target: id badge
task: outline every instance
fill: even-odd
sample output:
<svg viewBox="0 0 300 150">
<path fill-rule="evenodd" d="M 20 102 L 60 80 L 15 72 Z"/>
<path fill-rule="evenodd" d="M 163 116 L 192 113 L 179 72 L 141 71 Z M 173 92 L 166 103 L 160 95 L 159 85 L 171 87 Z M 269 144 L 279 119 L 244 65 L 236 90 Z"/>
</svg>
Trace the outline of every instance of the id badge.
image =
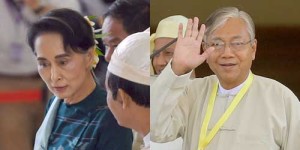
<svg viewBox="0 0 300 150">
<path fill-rule="evenodd" d="M 20 63 L 22 60 L 23 47 L 21 43 L 16 42 L 12 42 L 14 43 L 11 43 L 11 47 L 10 52 L 11 50 L 10 55 L 10 57 L 12 61 L 12 62 L 16 63 Z"/>
</svg>

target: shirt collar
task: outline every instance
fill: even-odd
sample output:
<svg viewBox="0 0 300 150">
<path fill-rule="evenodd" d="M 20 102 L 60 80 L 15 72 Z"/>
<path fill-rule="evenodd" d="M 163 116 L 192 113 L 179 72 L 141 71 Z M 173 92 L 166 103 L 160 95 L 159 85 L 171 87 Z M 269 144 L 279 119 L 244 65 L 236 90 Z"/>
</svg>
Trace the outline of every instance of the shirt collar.
<svg viewBox="0 0 300 150">
<path fill-rule="evenodd" d="M 246 80 L 244 82 L 237 86 L 231 89 L 227 90 L 222 87 L 220 83 L 219 84 L 218 94 L 225 95 L 236 95 L 241 89 L 246 81 Z M 246 79 L 248 78 L 249 74 L 250 76 L 250 71 L 249 73 Z"/>
<path fill-rule="evenodd" d="M 72 105 L 68 105 L 67 107 L 71 107 L 75 109 L 79 110 L 84 113 L 88 113 L 92 112 L 99 107 L 107 106 L 106 99 L 106 92 L 102 90 L 101 89 L 97 84 L 96 86 L 92 93 L 90 94 L 80 102 Z"/>
<path fill-rule="evenodd" d="M 148 133 L 144 138 L 143 136 L 144 146 L 145 147 L 150 147 L 150 133 Z"/>
</svg>

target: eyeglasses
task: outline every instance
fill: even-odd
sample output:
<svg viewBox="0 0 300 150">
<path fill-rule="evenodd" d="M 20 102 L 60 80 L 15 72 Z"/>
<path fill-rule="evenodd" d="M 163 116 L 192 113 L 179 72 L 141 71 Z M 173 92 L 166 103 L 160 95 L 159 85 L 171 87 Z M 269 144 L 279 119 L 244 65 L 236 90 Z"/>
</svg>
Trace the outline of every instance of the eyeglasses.
<svg viewBox="0 0 300 150">
<path fill-rule="evenodd" d="M 250 40 L 246 42 L 243 42 L 237 41 L 231 42 L 230 41 L 229 46 L 231 50 L 238 51 L 245 49 L 245 46 L 253 41 L 254 40 Z M 211 47 L 215 47 L 213 48 L 217 51 L 225 50 L 225 48 L 227 44 L 226 42 L 220 41 L 217 41 L 209 43 L 203 42 L 205 44 L 203 45 L 207 47 L 205 48 Z"/>
</svg>

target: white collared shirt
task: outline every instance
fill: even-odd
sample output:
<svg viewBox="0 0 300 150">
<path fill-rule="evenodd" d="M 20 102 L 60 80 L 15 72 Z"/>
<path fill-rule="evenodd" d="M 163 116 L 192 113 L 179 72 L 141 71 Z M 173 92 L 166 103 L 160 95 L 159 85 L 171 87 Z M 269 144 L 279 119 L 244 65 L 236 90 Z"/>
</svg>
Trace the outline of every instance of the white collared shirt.
<svg viewBox="0 0 300 150">
<path fill-rule="evenodd" d="M 231 96 L 235 96 L 241 89 L 245 83 L 247 81 L 245 80 L 244 82 L 237 86 L 231 89 L 227 90 L 222 87 L 220 83 L 219 82 L 218 94 Z M 246 79 L 247 79 L 250 74 L 250 71 L 249 73 Z"/>
<path fill-rule="evenodd" d="M 144 146 L 146 148 L 150 147 L 150 131 L 144 138 L 143 136 Z"/>
</svg>

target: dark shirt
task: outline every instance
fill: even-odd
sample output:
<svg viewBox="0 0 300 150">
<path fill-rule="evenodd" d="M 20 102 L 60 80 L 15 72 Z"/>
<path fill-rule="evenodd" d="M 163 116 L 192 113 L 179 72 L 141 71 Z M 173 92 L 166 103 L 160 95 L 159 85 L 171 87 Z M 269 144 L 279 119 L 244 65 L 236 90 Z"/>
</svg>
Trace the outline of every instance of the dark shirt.
<svg viewBox="0 0 300 150">
<path fill-rule="evenodd" d="M 76 104 L 68 105 L 61 100 L 58 109 L 54 125 L 53 126 L 51 134 L 49 138 L 48 147 L 49 150 L 131 150 L 133 138 L 132 132 L 129 128 L 120 127 L 117 122 L 110 110 L 108 109 L 106 101 L 106 92 L 100 89 L 101 88 L 97 85 L 94 91 L 82 101 Z M 54 97 L 50 99 L 47 107 L 47 111 L 54 99 Z"/>
</svg>

